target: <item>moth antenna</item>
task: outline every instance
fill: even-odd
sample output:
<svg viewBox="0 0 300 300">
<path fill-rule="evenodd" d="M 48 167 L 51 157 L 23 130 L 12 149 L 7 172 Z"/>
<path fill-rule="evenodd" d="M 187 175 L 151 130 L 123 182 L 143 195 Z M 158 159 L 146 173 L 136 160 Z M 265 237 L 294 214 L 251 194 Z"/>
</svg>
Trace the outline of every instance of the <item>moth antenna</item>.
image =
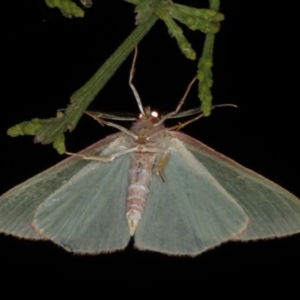
<svg viewBox="0 0 300 300">
<path fill-rule="evenodd" d="M 212 106 L 213 110 L 214 108 L 223 107 L 232 107 L 237 108 L 239 107 L 235 104 L 234 104 L 228 103 L 230 104 L 222 104 L 214 105 Z"/>
<path fill-rule="evenodd" d="M 137 47 L 135 47 L 134 55 L 132 64 L 130 72 L 129 80 L 129 84 L 132 90 L 138 105 L 140 112 L 144 115 L 145 115 L 143 106 L 142 105 L 140 98 L 136 89 L 132 83 L 133 78 L 135 70 L 135 65 L 138 52 Z"/>
</svg>

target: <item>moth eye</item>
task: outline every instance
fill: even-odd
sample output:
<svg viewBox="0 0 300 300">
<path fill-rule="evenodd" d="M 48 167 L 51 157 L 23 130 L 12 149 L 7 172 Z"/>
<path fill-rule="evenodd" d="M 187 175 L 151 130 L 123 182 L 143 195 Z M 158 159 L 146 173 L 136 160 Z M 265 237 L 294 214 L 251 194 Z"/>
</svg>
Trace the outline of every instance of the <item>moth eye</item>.
<svg viewBox="0 0 300 300">
<path fill-rule="evenodd" d="M 143 114 L 141 112 L 138 117 L 138 119 L 142 119 L 143 118 Z"/>
<path fill-rule="evenodd" d="M 157 118 L 158 118 L 159 115 L 158 114 L 156 111 L 152 111 L 151 114 L 152 117 Z"/>
</svg>

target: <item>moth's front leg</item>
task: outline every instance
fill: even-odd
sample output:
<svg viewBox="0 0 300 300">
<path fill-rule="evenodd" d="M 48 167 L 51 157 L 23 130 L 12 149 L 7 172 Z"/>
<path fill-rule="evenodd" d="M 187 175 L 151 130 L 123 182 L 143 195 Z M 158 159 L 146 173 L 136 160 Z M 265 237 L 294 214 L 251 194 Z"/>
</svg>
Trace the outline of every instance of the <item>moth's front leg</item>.
<svg viewBox="0 0 300 300">
<path fill-rule="evenodd" d="M 156 173 L 156 174 L 160 176 L 160 177 L 163 182 L 165 181 L 163 177 L 162 172 L 165 167 L 166 166 L 170 156 L 170 151 L 168 150 L 166 150 L 163 155 L 163 156 L 156 167 L 153 169 Z"/>
<path fill-rule="evenodd" d="M 137 151 L 137 147 L 134 147 L 122 150 L 121 150 L 108 156 L 104 156 L 104 157 L 92 155 L 86 154 L 79 154 L 68 152 L 64 152 L 68 155 L 73 156 L 80 157 L 86 160 L 92 160 L 104 162 L 108 162 L 113 161 L 116 157 L 132 152 Z"/>
</svg>

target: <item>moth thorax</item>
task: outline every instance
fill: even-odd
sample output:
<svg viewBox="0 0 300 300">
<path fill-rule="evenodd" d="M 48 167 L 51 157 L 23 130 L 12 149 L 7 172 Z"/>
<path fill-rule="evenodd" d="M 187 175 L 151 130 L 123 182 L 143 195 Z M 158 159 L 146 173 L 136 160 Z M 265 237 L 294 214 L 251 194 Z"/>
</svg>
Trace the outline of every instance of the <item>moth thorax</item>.
<svg viewBox="0 0 300 300">
<path fill-rule="evenodd" d="M 149 185 L 152 178 L 152 169 L 156 155 L 152 153 L 138 153 L 138 152 L 133 155 L 132 162 L 131 166 L 129 170 L 130 183 L 128 189 L 127 203 L 126 216 L 130 232 L 130 235 L 133 235 L 135 231 L 139 221 L 142 217 L 149 191 Z"/>
</svg>

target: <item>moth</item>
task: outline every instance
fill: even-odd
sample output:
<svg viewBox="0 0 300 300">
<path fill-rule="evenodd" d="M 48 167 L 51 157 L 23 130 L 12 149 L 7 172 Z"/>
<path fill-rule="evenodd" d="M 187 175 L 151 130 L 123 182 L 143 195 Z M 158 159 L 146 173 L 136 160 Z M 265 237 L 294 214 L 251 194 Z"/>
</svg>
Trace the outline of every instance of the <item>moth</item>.
<svg viewBox="0 0 300 300">
<path fill-rule="evenodd" d="M 185 255 L 194 256 L 228 241 L 243 241 L 281 237 L 300 233 L 300 200 L 284 189 L 274 183 L 237 163 L 178 130 L 201 117 L 200 110 L 195 109 L 185 112 L 179 112 L 190 86 L 175 111 L 160 118 L 148 108 L 144 108 L 132 83 L 133 71 L 132 67 L 129 80 L 140 110 L 141 115 L 131 128 L 127 129 L 107 119 L 122 120 L 116 116 L 87 112 L 103 125 L 116 127 L 120 132 L 109 136 L 77 154 L 69 153 L 70 157 L 12 189 L 0 197 L 0 232 L 31 240 L 49 240 L 69 251 L 80 254 L 98 254 L 124 249 L 132 237 L 136 247 L 141 250 L 150 250 L 172 255 Z M 197 114 L 187 122 L 168 128 L 163 125 L 165 120 L 176 117 L 193 115 Z"/>
</svg>

